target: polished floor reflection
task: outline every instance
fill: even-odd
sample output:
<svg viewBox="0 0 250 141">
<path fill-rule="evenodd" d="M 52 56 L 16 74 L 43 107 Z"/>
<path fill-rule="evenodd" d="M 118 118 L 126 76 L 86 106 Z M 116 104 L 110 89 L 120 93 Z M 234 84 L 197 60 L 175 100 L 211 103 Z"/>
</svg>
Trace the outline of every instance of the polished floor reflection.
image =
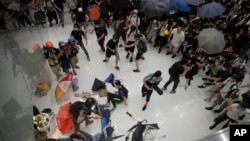
<svg viewBox="0 0 250 141">
<path fill-rule="evenodd" d="M 104 81 L 110 73 L 114 73 L 117 79 L 121 79 L 123 84 L 128 88 L 129 92 L 128 105 L 118 104 L 117 109 L 112 114 L 111 118 L 113 127 L 115 125 L 115 134 L 120 135 L 125 134 L 128 129 L 136 123 L 136 122 L 126 115 L 126 112 L 130 112 L 134 116 L 136 120 L 140 120 L 147 119 L 148 123 L 158 123 L 160 129 L 157 134 L 156 138 L 163 135 L 167 136 L 163 139 L 157 139 L 155 140 L 174 141 L 194 141 L 204 137 L 220 129 L 220 126 L 213 130 L 209 130 L 209 126 L 213 123 L 213 119 L 218 115 L 206 110 L 203 107 L 210 105 L 203 100 L 209 93 L 209 88 L 205 89 L 198 89 L 197 86 L 202 82 L 201 78 L 204 73 L 202 70 L 194 79 L 190 87 L 184 90 L 185 80 L 186 79 L 182 78 L 175 94 L 169 94 L 169 90 L 165 91 L 163 95 L 159 95 L 155 92 L 153 92 L 148 108 L 144 111 L 141 110 L 145 102 L 145 98 L 142 98 L 141 93 L 142 79 L 148 74 L 160 69 L 163 73 L 163 81 L 158 85 L 162 87 L 169 77 L 168 70 L 171 65 L 180 59 L 180 56 L 173 59 L 169 56 L 165 55 L 165 49 L 159 54 L 157 49 L 150 47 L 145 55 L 145 60 L 141 60 L 139 61 L 141 72 L 137 73 L 133 72 L 135 68 L 135 63 L 126 59 L 126 53 L 123 47 L 119 48 L 120 60 L 119 64 L 120 69 L 119 71 L 115 70 L 115 58 L 111 57 L 108 63 L 103 62 L 105 55 L 97 44 L 96 37 L 94 33 L 87 32 L 88 42 L 86 47 L 90 55 L 90 62 L 88 62 L 86 57 L 82 50 L 78 53 L 80 69 L 77 72 L 77 76 L 80 88 L 77 92 L 87 91 L 91 92 L 92 85 L 95 78 L 97 78 Z M 53 109 L 56 114 L 60 106 L 70 101 L 72 102 L 83 99 L 75 97 L 71 90 L 69 90 L 61 102 L 56 102 L 54 93 L 57 82 L 53 75 L 52 81 L 53 79 L 52 87 L 48 95 L 40 98 L 33 96 L 33 102 L 40 109 L 46 108 L 48 107 Z M 73 28 L 72 24 L 66 24 L 64 28 L 58 25 L 55 25 L 51 28 L 44 28 L 42 27 L 32 32 L 40 32 L 41 37 L 36 38 L 40 38 L 44 41 L 51 40 L 56 47 L 59 41 L 67 41 L 71 31 Z M 34 42 L 42 43 L 41 41 L 32 36 L 31 30 L 26 33 L 24 31 L 16 40 L 23 44 L 31 46 Z M 100 132 L 101 128 L 101 123 L 99 120 L 95 120 L 94 124 L 89 126 L 81 125 L 81 129 L 90 133 L 93 134 Z M 57 137 L 63 137 L 68 135 L 62 135 L 57 131 L 54 121 L 51 126 L 51 131 L 50 136 Z M 112 37 L 113 29 L 109 28 L 109 32 L 106 38 L 105 43 Z M 101 104 L 106 103 L 106 97 L 102 98 L 95 96 Z M 107 84 L 108 90 L 114 93 L 115 89 L 109 84 Z M 123 141 L 124 137 L 116 140 L 119 141 Z M 87 30 L 89 31 L 93 28 L 89 26 Z M 44 31 L 48 29 L 48 33 Z M 32 40 L 27 39 L 32 38 Z"/>
</svg>

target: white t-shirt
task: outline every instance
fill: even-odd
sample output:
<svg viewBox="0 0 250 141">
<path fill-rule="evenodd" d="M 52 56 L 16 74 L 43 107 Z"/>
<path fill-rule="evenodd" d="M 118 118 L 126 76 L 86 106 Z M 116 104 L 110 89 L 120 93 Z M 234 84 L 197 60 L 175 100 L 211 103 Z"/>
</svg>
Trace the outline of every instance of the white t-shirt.
<svg viewBox="0 0 250 141">
<path fill-rule="evenodd" d="M 139 26 L 140 24 L 140 17 L 139 19 L 138 15 L 134 15 L 134 14 L 130 16 L 128 20 L 130 21 L 130 28 L 132 25 Z"/>
<path fill-rule="evenodd" d="M 182 33 L 177 33 L 177 28 L 174 28 L 171 33 L 172 35 L 173 33 L 173 36 L 171 42 L 171 43 L 174 47 L 178 47 L 180 43 L 184 41 L 185 39 L 185 35 L 183 31 L 180 32 Z"/>
<path fill-rule="evenodd" d="M 140 34 L 140 31 L 138 30 L 133 31 L 132 33 L 130 28 L 127 32 L 128 38 L 127 40 L 130 41 L 135 41 L 135 36 L 136 34 Z"/>
</svg>

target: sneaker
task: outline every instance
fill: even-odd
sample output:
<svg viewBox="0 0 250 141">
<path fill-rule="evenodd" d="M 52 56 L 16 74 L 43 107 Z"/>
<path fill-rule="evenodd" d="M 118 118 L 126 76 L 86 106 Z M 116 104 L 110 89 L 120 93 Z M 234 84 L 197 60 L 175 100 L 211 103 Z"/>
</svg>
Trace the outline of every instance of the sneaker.
<svg viewBox="0 0 250 141">
<path fill-rule="evenodd" d="M 89 62 L 90 61 L 90 57 L 87 57 L 87 61 Z"/>
<path fill-rule="evenodd" d="M 209 82 L 203 84 L 207 85 L 205 86 L 215 85 L 215 83 Z"/>
<path fill-rule="evenodd" d="M 142 109 L 142 111 L 145 111 L 147 107 L 145 104 Z"/>
<path fill-rule="evenodd" d="M 173 54 L 171 58 L 175 58 L 176 56 L 176 54 L 174 54 L 174 56 Z"/>
<path fill-rule="evenodd" d="M 164 87 L 163 88 L 162 86 L 162 91 L 164 91 L 168 89 Z"/>
<path fill-rule="evenodd" d="M 211 130 L 215 128 L 217 126 L 213 125 L 208 128 Z"/>
<path fill-rule="evenodd" d="M 74 70 L 73 69 L 73 74 L 76 75 L 77 75 L 76 71 Z"/>
<path fill-rule="evenodd" d="M 133 58 L 131 56 L 130 60 L 131 64 L 133 62 Z"/>
<path fill-rule="evenodd" d="M 198 88 L 205 88 L 207 87 L 203 85 L 199 85 L 201 86 L 198 86 Z"/>
<path fill-rule="evenodd" d="M 117 70 L 119 70 L 121 69 L 117 66 L 115 66 L 116 71 Z"/>
<path fill-rule="evenodd" d="M 104 58 L 103 62 L 107 62 L 106 58 L 105 60 Z"/>
<path fill-rule="evenodd" d="M 123 47 L 122 43 L 121 45 L 120 43 L 119 47 Z"/>
<path fill-rule="evenodd" d="M 62 24 L 62 28 L 64 28 L 64 24 Z"/>
<path fill-rule="evenodd" d="M 213 110 L 213 107 L 205 107 L 206 110 Z"/>
<path fill-rule="evenodd" d="M 205 78 L 202 78 L 202 80 L 207 81 L 209 79 Z"/>
<path fill-rule="evenodd" d="M 106 49 L 102 48 L 102 51 L 105 52 L 105 50 Z"/>
<path fill-rule="evenodd" d="M 221 111 L 222 110 L 217 110 L 219 109 L 212 111 L 215 113 L 220 113 Z"/>
<path fill-rule="evenodd" d="M 130 53 L 127 53 L 126 58 L 128 59 L 130 55 Z"/>
<path fill-rule="evenodd" d="M 77 65 L 75 65 L 76 70 L 77 69 L 79 69 L 81 68 Z"/>
<path fill-rule="evenodd" d="M 136 69 L 134 70 L 132 71 L 134 72 L 140 72 L 140 70 Z"/>
<path fill-rule="evenodd" d="M 50 23 L 49 27 L 53 27 L 51 26 L 54 24 Z"/>
<path fill-rule="evenodd" d="M 170 94 L 175 94 L 177 92 L 175 91 L 171 91 Z"/>
</svg>

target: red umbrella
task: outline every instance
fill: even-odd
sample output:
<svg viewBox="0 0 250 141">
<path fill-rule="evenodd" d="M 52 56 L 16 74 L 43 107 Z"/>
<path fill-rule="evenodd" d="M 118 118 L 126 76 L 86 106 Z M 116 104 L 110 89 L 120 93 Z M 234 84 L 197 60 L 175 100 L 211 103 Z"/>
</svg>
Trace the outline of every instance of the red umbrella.
<svg viewBox="0 0 250 141">
<path fill-rule="evenodd" d="M 74 125 L 72 121 L 72 116 L 69 112 L 69 109 L 72 104 L 71 102 L 70 102 L 66 104 L 62 106 L 61 106 L 56 117 L 56 121 L 58 129 L 60 130 L 62 134 L 66 134 L 71 132 L 72 130 L 73 132 L 74 126 Z"/>
</svg>

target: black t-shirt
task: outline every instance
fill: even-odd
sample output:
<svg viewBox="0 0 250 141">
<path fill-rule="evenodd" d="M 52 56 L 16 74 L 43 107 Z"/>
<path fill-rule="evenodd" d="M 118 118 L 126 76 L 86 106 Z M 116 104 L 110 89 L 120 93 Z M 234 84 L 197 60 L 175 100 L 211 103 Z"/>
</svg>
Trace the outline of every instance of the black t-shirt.
<svg viewBox="0 0 250 141">
<path fill-rule="evenodd" d="M 169 72 L 170 76 L 174 78 L 179 78 L 180 74 L 182 74 L 184 71 L 184 67 L 183 67 L 180 65 L 180 61 L 175 63 L 170 67 Z"/>
<path fill-rule="evenodd" d="M 96 36 L 99 37 L 103 34 L 107 35 L 105 34 L 107 34 L 106 28 L 103 26 L 98 26 L 100 27 L 95 27 Z"/>
<path fill-rule="evenodd" d="M 78 42 L 82 42 L 82 35 L 83 37 L 85 35 L 84 31 L 80 30 L 81 31 L 76 30 L 74 30 L 71 32 L 71 36 L 73 36 L 75 40 L 76 39 Z"/>
<path fill-rule="evenodd" d="M 114 39 L 110 39 L 107 44 L 108 47 L 112 49 L 116 49 L 116 47 L 118 44 L 118 39 L 115 43 L 113 40 Z"/>
<path fill-rule="evenodd" d="M 63 5 L 65 2 L 65 0 L 54 0 L 54 4 L 63 11 L 64 9 L 64 5 Z M 58 9 L 57 10 L 58 12 Z"/>
</svg>

